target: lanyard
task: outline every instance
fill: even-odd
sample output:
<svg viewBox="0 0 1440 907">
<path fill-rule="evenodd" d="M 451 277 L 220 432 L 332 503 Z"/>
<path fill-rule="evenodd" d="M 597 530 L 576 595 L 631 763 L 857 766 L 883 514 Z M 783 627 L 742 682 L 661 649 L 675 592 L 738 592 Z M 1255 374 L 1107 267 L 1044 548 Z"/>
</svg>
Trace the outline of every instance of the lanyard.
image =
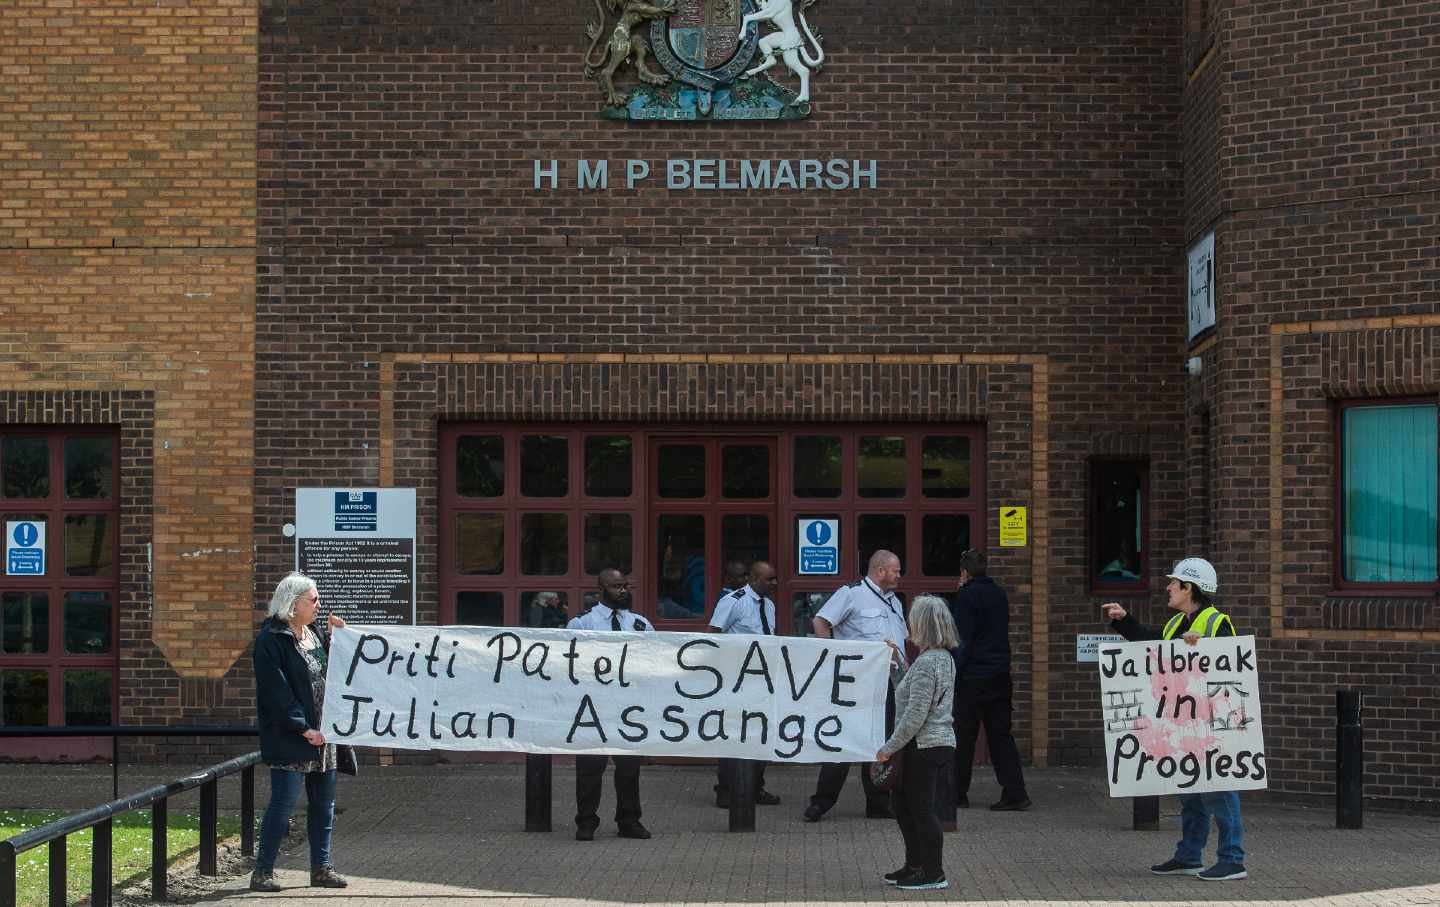
<svg viewBox="0 0 1440 907">
<path fill-rule="evenodd" d="M 891 600 L 887 598 L 874 586 L 870 582 L 867 576 L 863 581 L 865 586 L 878 598 L 884 603 L 893 615 L 899 617 Z"/>
</svg>

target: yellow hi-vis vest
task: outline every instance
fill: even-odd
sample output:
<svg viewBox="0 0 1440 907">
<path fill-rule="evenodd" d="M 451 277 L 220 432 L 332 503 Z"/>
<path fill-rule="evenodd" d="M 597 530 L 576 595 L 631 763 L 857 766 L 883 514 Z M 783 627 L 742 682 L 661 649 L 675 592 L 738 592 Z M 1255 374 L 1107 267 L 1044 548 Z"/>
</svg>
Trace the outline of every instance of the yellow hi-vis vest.
<svg viewBox="0 0 1440 907">
<path fill-rule="evenodd" d="M 1216 636 L 1222 624 L 1230 621 L 1229 617 L 1212 606 L 1208 606 L 1195 615 L 1189 629 L 1205 637 Z M 1179 612 L 1172 616 L 1163 629 L 1162 638 L 1167 640 L 1174 639 L 1185 616 L 1183 612 Z M 1231 625 L 1233 634 L 1233 622 Z"/>
</svg>

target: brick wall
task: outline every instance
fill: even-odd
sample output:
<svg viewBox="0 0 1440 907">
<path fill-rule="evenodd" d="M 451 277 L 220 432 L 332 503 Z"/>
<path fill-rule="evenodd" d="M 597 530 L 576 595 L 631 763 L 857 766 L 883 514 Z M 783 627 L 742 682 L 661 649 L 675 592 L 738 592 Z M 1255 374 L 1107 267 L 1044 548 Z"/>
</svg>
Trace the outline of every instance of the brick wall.
<svg viewBox="0 0 1440 907">
<path fill-rule="evenodd" d="M 1231 48 L 1227 123 L 1227 187 L 1239 207 L 1268 207 L 1280 204 L 1306 204 L 1360 196 L 1412 192 L 1440 181 L 1440 86 L 1436 82 L 1436 3 L 1387 0 L 1313 0 L 1301 4 L 1271 1 L 1233 4 L 1227 40 Z"/>
<path fill-rule="evenodd" d="M 13 0 L 0 6 L 0 111 L 6 124 L 4 154 L 0 156 L 0 248 L 179 246 L 247 246 L 253 244 L 255 11 L 245 0 Z"/>
<path fill-rule="evenodd" d="M 1334 593 L 1335 415 L 1339 399 L 1440 394 L 1434 349 L 1440 318 L 1433 269 L 1437 249 L 1436 116 L 1440 95 L 1440 3 L 1344 2 L 1222 4 L 1221 207 L 1218 233 L 1219 328 L 1204 354 L 1206 377 L 1192 382 L 1188 403 L 1192 413 L 1210 412 L 1217 437 L 1214 555 L 1222 571 L 1222 598 L 1241 628 L 1262 634 L 1268 749 L 1274 787 L 1317 794 L 1330 791 L 1334 689 L 1352 685 L 1364 691 L 1367 732 L 1366 794 L 1404 804 L 1440 802 L 1440 753 L 1422 743 L 1433 737 L 1440 706 L 1434 683 L 1440 623 L 1434 599 Z M 1204 195 L 1186 201 L 1188 220 L 1211 201 Z"/>
<path fill-rule="evenodd" d="M 1188 245 L 1199 239 L 1219 215 L 1222 208 L 1222 179 L 1220 170 L 1222 161 L 1221 98 L 1228 58 L 1224 42 L 1214 45 L 1198 69 L 1189 76 L 1184 92 L 1184 110 L 1182 131 L 1184 146 L 1184 234 Z"/>
<path fill-rule="evenodd" d="M 251 584 L 256 14 L 252 4 L 233 0 L 18 0 L 0 6 L 0 115 L 6 124 L 0 165 L 0 387 L 18 399 L 103 400 L 94 406 L 28 405 L 22 417 L 58 425 L 83 420 L 120 426 L 125 484 L 120 668 L 121 722 L 244 720 L 251 712 L 186 693 L 185 683 L 220 677 L 244 651 L 252 632 Z M 147 543 L 153 544 L 153 580 L 134 572 Z"/>
<path fill-rule="evenodd" d="M 596 117 L 598 91 L 580 72 L 585 10 L 558 2 L 506 7 L 445 2 L 296 5 L 261 3 L 256 539 L 258 600 L 288 564 L 291 547 L 280 534 L 295 484 L 394 482 L 420 489 L 422 617 L 435 614 L 433 561 L 437 420 L 562 418 L 688 421 L 983 418 L 988 422 L 990 501 L 1032 506 L 1035 548 L 999 554 L 996 575 L 1014 591 L 1025 748 L 1040 759 L 1093 758 L 1099 747 L 1092 677 L 1073 664 L 1074 632 L 1097 630 L 1098 601 L 1085 597 L 1088 461 L 1120 435 L 1142 437 L 1156 495 L 1151 521 L 1167 558 L 1179 536 L 1161 517 L 1181 500 L 1182 450 L 1173 427 L 1181 412 L 1180 191 L 1180 2 L 1120 11 L 1103 2 L 1028 2 L 929 11 L 863 1 L 816 5 L 810 17 L 826 37 L 827 66 L 811 85 L 816 114 L 796 123 L 617 124 Z M 575 159 L 744 158 L 834 157 L 879 160 L 878 190 L 806 194 L 667 191 L 660 179 L 634 190 L 577 191 Z M 533 190 L 533 160 L 561 161 L 561 188 Z M 947 380 L 985 386 L 985 409 L 946 395 Z M 964 366 L 963 356 L 1009 356 L 1014 365 Z"/>
</svg>

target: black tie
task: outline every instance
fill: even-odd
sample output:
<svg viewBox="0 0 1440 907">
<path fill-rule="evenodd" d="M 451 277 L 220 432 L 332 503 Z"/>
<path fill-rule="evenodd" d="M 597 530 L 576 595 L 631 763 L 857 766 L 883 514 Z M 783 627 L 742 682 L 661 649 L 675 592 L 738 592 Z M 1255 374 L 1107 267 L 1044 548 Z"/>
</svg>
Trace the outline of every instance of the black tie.
<svg viewBox="0 0 1440 907">
<path fill-rule="evenodd" d="M 611 629 L 615 631 L 621 630 L 621 623 L 618 611 L 612 610 L 611 621 Z"/>
<path fill-rule="evenodd" d="M 757 601 L 762 628 L 765 635 L 771 635 L 772 631 L 766 613 L 765 603 L 762 598 Z"/>
</svg>

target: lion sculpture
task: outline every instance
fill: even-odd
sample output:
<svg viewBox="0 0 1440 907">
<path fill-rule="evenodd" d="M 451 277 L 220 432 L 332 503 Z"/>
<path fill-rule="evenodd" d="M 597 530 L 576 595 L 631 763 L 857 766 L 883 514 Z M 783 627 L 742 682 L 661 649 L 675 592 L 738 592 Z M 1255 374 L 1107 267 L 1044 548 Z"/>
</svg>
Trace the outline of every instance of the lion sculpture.
<svg viewBox="0 0 1440 907">
<path fill-rule="evenodd" d="M 597 57 L 596 52 L 600 47 L 607 13 L 599 0 L 594 0 L 600 21 L 587 24 L 586 34 L 592 40 L 585 54 L 585 78 L 594 78 L 598 72 L 601 91 L 607 105 L 620 108 L 626 104 L 626 97 L 614 87 L 614 75 L 621 66 L 633 57 L 638 77 L 644 82 L 654 85 L 666 85 L 671 79 L 666 75 L 655 72 L 647 66 L 648 46 L 641 34 L 635 31 L 635 27 L 646 20 L 670 15 L 676 9 L 676 0 L 656 0 L 652 3 L 641 0 L 605 0 L 612 12 L 620 13 L 620 17 L 603 46 L 603 53 Z"/>
<path fill-rule="evenodd" d="M 769 22 L 776 30 L 760 39 L 758 49 L 764 58 L 760 64 L 747 71 L 746 75 L 754 75 L 771 67 L 776 63 L 775 53 L 779 52 L 788 68 L 799 78 L 801 86 L 795 100 L 797 104 L 809 101 L 809 82 L 812 69 L 818 69 L 825 59 L 823 49 L 806 21 L 803 10 L 816 0 L 801 0 L 801 10 L 795 10 L 792 0 L 764 0 L 759 9 L 744 16 L 741 23 L 742 36 L 751 22 Z M 813 58 L 807 51 L 806 37 L 814 47 L 816 54 Z M 796 13 L 805 32 L 803 37 L 796 25 Z"/>
</svg>

